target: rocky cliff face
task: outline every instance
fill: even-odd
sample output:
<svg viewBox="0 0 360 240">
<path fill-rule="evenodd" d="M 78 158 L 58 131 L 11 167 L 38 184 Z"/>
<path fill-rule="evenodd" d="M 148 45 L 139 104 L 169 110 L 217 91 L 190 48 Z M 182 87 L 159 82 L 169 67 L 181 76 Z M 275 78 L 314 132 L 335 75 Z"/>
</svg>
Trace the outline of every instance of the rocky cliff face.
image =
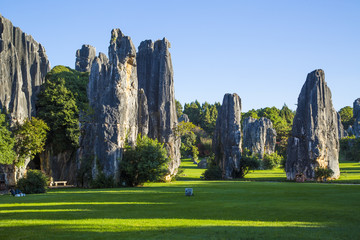
<svg viewBox="0 0 360 240">
<path fill-rule="evenodd" d="M 357 138 L 360 137 L 360 98 L 359 98 L 355 100 L 353 104 L 353 113 L 354 121 L 353 130 L 354 134 Z"/>
<path fill-rule="evenodd" d="M 348 136 L 348 132 L 345 130 L 343 125 L 341 121 L 341 117 L 339 113 L 337 113 L 338 121 L 338 131 L 339 139 L 341 139 Z"/>
<path fill-rule="evenodd" d="M 260 157 L 263 158 L 264 154 L 269 154 L 274 153 L 275 149 L 276 141 L 276 132 L 270 120 L 266 118 L 256 119 L 250 117 L 243 120 L 243 147 L 249 149 L 253 153 L 259 154 Z"/>
<path fill-rule="evenodd" d="M 96 50 L 93 46 L 84 44 L 81 49 L 78 49 L 76 53 L 76 59 L 75 66 L 75 70 L 82 72 L 90 72 L 91 70 L 92 61 L 93 61 L 96 56 Z"/>
<path fill-rule="evenodd" d="M 221 108 L 219 112 L 218 117 L 216 122 L 216 126 L 213 139 L 213 150 L 215 154 L 215 161 L 217 161 L 223 173 L 223 179 L 230 179 L 236 177 L 239 171 L 241 156 L 242 149 L 241 144 L 241 101 L 240 97 L 236 94 L 225 94 Z"/>
<path fill-rule="evenodd" d="M 176 173 L 177 169 L 180 164 L 180 139 L 174 135 L 173 130 L 177 125 L 178 121 L 177 120 L 175 99 L 174 90 L 173 70 L 172 66 L 171 55 L 169 51 L 170 45 L 169 41 L 164 38 L 163 40 L 159 40 L 154 43 L 150 40 L 142 41 L 138 49 L 137 60 L 138 67 L 137 69 L 139 84 L 139 88 L 143 88 L 147 99 L 149 119 L 148 136 L 151 138 L 157 139 L 164 144 L 172 160 L 170 163 L 169 169 L 172 175 Z"/>
<path fill-rule="evenodd" d="M 136 141 L 138 130 L 138 88 L 136 56 L 136 50 L 129 36 L 125 36 L 118 28 L 111 31 L 111 39 L 109 49 L 109 59 L 103 54 L 101 54 L 93 60 L 90 75 L 88 89 L 88 96 L 91 108 L 94 110 L 93 121 L 85 126 L 85 134 L 81 142 L 81 147 L 78 154 L 79 158 L 83 161 L 91 161 L 92 176 L 95 177 L 100 170 L 107 176 L 113 176 L 115 180 L 118 180 L 119 168 L 119 162 L 121 157 L 126 138 L 130 144 Z M 85 163 L 80 161 L 80 165 Z"/>
<path fill-rule="evenodd" d="M 11 119 L 11 125 L 17 122 L 21 123 L 26 119 L 36 114 L 35 109 L 35 105 L 36 97 L 39 91 L 40 85 L 45 81 L 45 76 L 50 69 L 50 64 L 47 58 L 44 47 L 33 39 L 32 36 L 25 34 L 19 27 L 14 27 L 9 20 L 0 15 L 0 101 L 0 108 L 9 112 Z M 30 161 L 26 161 L 24 167 L 17 168 L 11 165 L 1 165 L 6 175 L 8 185 L 14 185 L 17 179 L 23 176 L 27 165 Z"/>
<path fill-rule="evenodd" d="M 295 179 L 296 174 L 303 173 L 307 179 L 313 179 L 315 176 L 315 169 L 318 167 L 329 168 L 334 171 L 332 178 L 337 179 L 340 175 L 338 157 L 339 153 L 338 122 L 337 113 L 333 107 L 330 90 L 327 86 L 323 70 L 315 70 L 309 74 L 298 98 L 298 104 L 295 117 L 293 122 L 292 135 L 289 139 L 287 152 L 286 171 L 287 178 L 291 180 Z"/>
<path fill-rule="evenodd" d="M 44 47 L 33 39 L 32 36 L 23 33 L 20 28 L 14 27 L 10 21 L 0 15 L 0 85 L 2 86 L 0 90 L 0 105 L 1 109 L 5 109 L 10 113 L 12 122 L 23 122 L 25 119 L 35 115 L 35 104 L 36 96 L 39 91 L 40 85 L 45 81 L 45 76 L 50 69 L 50 65 L 46 55 Z"/>
</svg>

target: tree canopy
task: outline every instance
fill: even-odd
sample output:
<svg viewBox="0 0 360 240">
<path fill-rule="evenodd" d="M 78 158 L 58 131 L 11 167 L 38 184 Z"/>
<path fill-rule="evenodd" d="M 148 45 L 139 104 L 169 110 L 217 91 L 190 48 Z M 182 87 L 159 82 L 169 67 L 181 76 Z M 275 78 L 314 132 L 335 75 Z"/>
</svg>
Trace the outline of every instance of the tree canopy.
<svg viewBox="0 0 360 240">
<path fill-rule="evenodd" d="M 88 81 L 88 73 L 82 73 L 64 66 L 56 66 L 46 75 L 46 81 L 42 86 L 41 90 L 38 96 L 37 108 L 38 110 L 38 117 L 44 120 L 50 128 L 49 139 L 48 143 L 55 143 L 54 146 L 55 151 L 60 152 L 66 149 L 78 147 L 80 134 L 79 119 L 79 111 L 87 111 L 88 107 L 88 102 L 86 94 L 86 88 Z"/>
<path fill-rule="evenodd" d="M 35 155 L 44 151 L 44 147 L 47 137 L 47 132 L 49 128 L 43 120 L 33 117 L 31 120 L 27 119 L 25 121 L 22 125 L 17 125 L 15 132 L 15 152 L 17 153 L 17 157 L 16 164 L 19 165 L 23 165 L 26 158 L 30 158 L 32 160 L 35 156 Z"/>
<path fill-rule="evenodd" d="M 196 101 L 189 103 L 191 104 L 186 103 L 184 106 L 184 113 L 187 114 L 191 122 L 205 130 L 208 134 L 208 135 L 212 136 L 215 129 L 216 122 L 218 114 L 218 111 L 221 106 L 220 103 L 209 104 L 208 102 L 204 102 L 201 106 L 197 99 Z"/>
<path fill-rule="evenodd" d="M 344 129 L 348 129 L 349 126 L 354 124 L 353 112 L 353 108 L 349 106 L 346 106 L 342 108 L 338 112 L 341 118 L 341 123 L 343 124 L 344 128 Z"/>
</svg>

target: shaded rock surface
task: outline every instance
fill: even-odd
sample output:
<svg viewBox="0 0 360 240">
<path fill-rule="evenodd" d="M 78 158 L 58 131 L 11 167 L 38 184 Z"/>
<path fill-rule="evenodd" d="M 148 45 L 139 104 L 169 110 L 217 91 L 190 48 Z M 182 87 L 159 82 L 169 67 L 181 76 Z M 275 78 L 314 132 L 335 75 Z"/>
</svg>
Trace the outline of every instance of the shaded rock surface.
<svg viewBox="0 0 360 240">
<path fill-rule="evenodd" d="M 132 144 L 136 141 L 138 130 L 138 86 L 136 62 L 136 50 L 129 36 L 125 36 L 118 28 L 111 31 L 111 39 L 109 49 L 109 60 L 105 55 L 100 53 L 98 57 L 93 60 L 89 79 L 88 92 L 89 103 L 94 112 L 92 122 L 84 125 L 84 136 L 81 140 L 81 147 L 78 152 L 79 166 L 90 165 L 93 179 L 101 170 L 107 176 L 113 176 L 116 181 L 119 179 L 119 165 L 122 155 L 123 149 L 126 139 Z"/>
<path fill-rule="evenodd" d="M 360 98 L 359 98 L 355 100 L 353 104 L 353 113 L 354 121 L 353 130 L 354 134 L 357 138 L 360 137 Z"/>
<path fill-rule="evenodd" d="M 288 142 L 286 169 L 287 179 L 294 180 L 297 174 L 303 173 L 306 179 L 313 179 L 315 176 L 315 169 L 318 167 L 333 169 L 334 173 L 332 178 L 336 179 L 340 176 L 338 156 L 339 156 L 338 121 L 337 113 L 333 107 L 330 89 L 327 86 L 323 70 L 316 70 L 309 73 L 298 98 L 298 103 L 295 117 L 293 123 L 292 134 Z"/>
<path fill-rule="evenodd" d="M 149 116 L 147 99 L 146 95 L 143 89 L 140 89 L 138 95 L 138 101 L 139 107 L 138 112 L 139 110 L 138 121 L 138 129 L 139 133 L 143 136 L 145 136 L 148 134 L 149 130 Z"/>
<path fill-rule="evenodd" d="M 190 120 L 187 114 L 182 114 L 178 120 L 178 122 L 186 122 L 184 123 L 190 122 Z"/>
<path fill-rule="evenodd" d="M 55 181 L 67 181 L 67 184 L 76 184 L 76 174 L 77 170 L 76 161 L 76 151 L 70 150 L 64 151 L 59 153 L 55 153 L 52 145 L 47 145 L 44 152 L 41 153 L 39 157 L 40 157 L 41 170 L 48 176 L 49 176 Z"/>
<path fill-rule="evenodd" d="M 264 154 L 269 154 L 274 153 L 275 149 L 276 141 L 276 132 L 274 128 L 270 119 L 265 118 L 255 119 L 250 117 L 243 120 L 243 148 L 247 148 L 253 153 L 259 154 L 260 157 L 263 158 Z"/>
<path fill-rule="evenodd" d="M 154 139 L 158 139 L 159 142 L 163 143 L 168 152 L 171 159 L 172 159 L 169 165 L 170 174 L 172 175 L 176 173 L 180 163 L 180 139 L 175 136 L 173 131 L 178 123 L 176 110 L 173 75 L 173 70 L 170 51 L 169 53 L 170 44 L 168 40 L 165 38 L 154 43 L 150 40 L 142 41 L 138 49 L 137 58 L 137 72 L 139 84 L 139 88 L 143 88 L 147 99 L 149 119 L 148 136 Z"/>
<path fill-rule="evenodd" d="M 216 126 L 213 138 L 213 150 L 215 154 L 215 160 L 219 165 L 222 171 L 223 177 L 225 179 L 229 179 L 233 178 L 237 176 L 240 170 L 240 164 L 242 148 L 241 145 L 241 101 L 240 97 L 236 94 L 225 94 L 221 108 L 219 112 L 218 117 L 216 122 Z"/>
<path fill-rule="evenodd" d="M 339 113 L 337 113 L 338 121 L 338 129 L 339 139 L 346 137 L 349 135 L 347 131 L 345 130 L 343 125 L 341 121 L 341 117 Z"/>
<path fill-rule="evenodd" d="M 80 50 L 79 48 L 76 52 L 76 55 L 75 70 L 82 72 L 90 72 L 91 70 L 91 66 L 92 62 L 96 56 L 96 50 L 93 46 L 84 44 Z"/>
<path fill-rule="evenodd" d="M 17 122 L 21 123 L 26 119 L 36 115 L 35 104 L 36 98 L 41 85 L 45 80 L 45 76 L 50 69 L 50 65 L 44 47 L 30 36 L 23 32 L 20 28 L 16 27 L 7 19 L 0 15 L 0 104 L 0 109 L 8 111 L 10 117 L 11 125 Z M 6 180 L 8 185 L 14 185 L 17 179 L 22 178 L 29 160 L 26 159 L 25 166 L 19 168 L 11 165 L 1 165 L 6 175 Z"/>
</svg>

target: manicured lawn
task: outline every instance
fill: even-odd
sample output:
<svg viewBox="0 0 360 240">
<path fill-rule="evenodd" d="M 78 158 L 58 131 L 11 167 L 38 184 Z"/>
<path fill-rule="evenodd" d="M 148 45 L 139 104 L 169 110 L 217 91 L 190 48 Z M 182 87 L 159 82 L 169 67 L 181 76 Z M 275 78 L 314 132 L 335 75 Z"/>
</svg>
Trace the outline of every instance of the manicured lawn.
<svg viewBox="0 0 360 240">
<path fill-rule="evenodd" d="M 302 184 L 290 182 L 226 181 L 179 180 L 172 183 L 153 183 L 137 188 L 99 189 L 52 189 L 46 194 L 29 195 L 17 198 L 6 195 L 0 196 L 0 239 L 360 239 L 359 225 L 360 201 L 360 185 L 306 183 Z M 201 171 L 188 164 L 185 170 L 186 177 L 199 179 Z M 185 187 L 192 187 L 195 193 L 194 197 L 185 197 L 184 192 Z M 346 163 L 349 168 L 347 178 L 350 179 L 353 169 L 359 166 Z"/>
</svg>

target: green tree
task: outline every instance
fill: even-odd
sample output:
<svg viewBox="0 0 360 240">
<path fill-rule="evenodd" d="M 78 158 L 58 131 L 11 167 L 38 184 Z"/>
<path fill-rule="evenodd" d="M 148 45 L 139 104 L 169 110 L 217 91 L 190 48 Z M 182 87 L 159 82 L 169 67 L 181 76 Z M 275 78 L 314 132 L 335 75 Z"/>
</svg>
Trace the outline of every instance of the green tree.
<svg viewBox="0 0 360 240">
<path fill-rule="evenodd" d="M 129 186 L 138 186 L 148 181 L 152 182 L 159 181 L 163 180 L 168 173 L 167 166 L 170 160 L 167 155 L 167 151 L 166 150 L 161 143 L 146 136 L 140 137 L 142 136 L 138 135 L 135 148 L 128 146 L 126 148 L 120 166 L 120 174 L 121 180 L 125 182 Z"/>
<path fill-rule="evenodd" d="M 178 100 L 175 100 L 176 106 L 177 118 L 181 118 L 180 117 L 183 113 L 183 108 L 181 104 Z"/>
<path fill-rule="evenodd" d="M 200 104 L 197 100 L 194 102 L 189 103 L 191 104 L 185 104 L 184 106 L 184 110 L 183 112 L 188 115 L 189 118 L 191 122 L 198 126 L 200 126 L 201 118 L 201 108 Z"/>
<path fill-rule="evenodd" d="M 72 147 L 74 148 L 78 147 L 80 133 L 79 124 L 79 112 L 74 95 L 71 91 L 66 88 L 65 83 L 65 79 L 61 78 L 47 80 L 43 85 L 38 97 L 37 108 L 38 106 L 38 117 L 44 120 L 50 128 L 49 137 L 49 143 L 53 143 L 56 152 L 60 152 Z"/>
<path fill-rule="evenodd" d="M 72 92 L 77 106 L 80 111 L 87 111 L 89 107 L 88 104 L 87 91 L 87 87 L 89 80 L 89 72 L 80 72 L 65 66 L 59 65 L 53 68 L 46 76 L 46 80 L 55 81 L 61 79 L 65 79 L 65 86 L 68 90 Z"/>
<path fill-rule="evenodd" d="M 1 113 L 0 114 L 0 164 L 11 164 L 15 161 L 16 157 L 15 151 L 14 150 L 15 140 L 13 136 L 11 131 L 10 131 L 8 122 L 6 120 L 6 115 Z"/>
<path fill-rule="evenodd" d="M 24 123 L 20 125 L 18 124 L 15 130 L 15 149 L 17 156 L 16 165 L 20 166 L 24 164 L 25 159 L 29 158 L 32 160 L 35 155 L 43 151 L 47 136 L 47 132 L 49 128 L 43 120 L 34 117 L 30 120 L 26 119 Z"/>
<path fill-rule="evenodd" d="M 347 107 L 344 107 L 339 110 L 339 114 L 341 118 L 341 123 L 343 124 L 344 128 L 344 129 L 348 129 L 349 126 L 354 124 L 353 112 L 353 108 L 349 106 L 345 106 Z"/>
</svg>

